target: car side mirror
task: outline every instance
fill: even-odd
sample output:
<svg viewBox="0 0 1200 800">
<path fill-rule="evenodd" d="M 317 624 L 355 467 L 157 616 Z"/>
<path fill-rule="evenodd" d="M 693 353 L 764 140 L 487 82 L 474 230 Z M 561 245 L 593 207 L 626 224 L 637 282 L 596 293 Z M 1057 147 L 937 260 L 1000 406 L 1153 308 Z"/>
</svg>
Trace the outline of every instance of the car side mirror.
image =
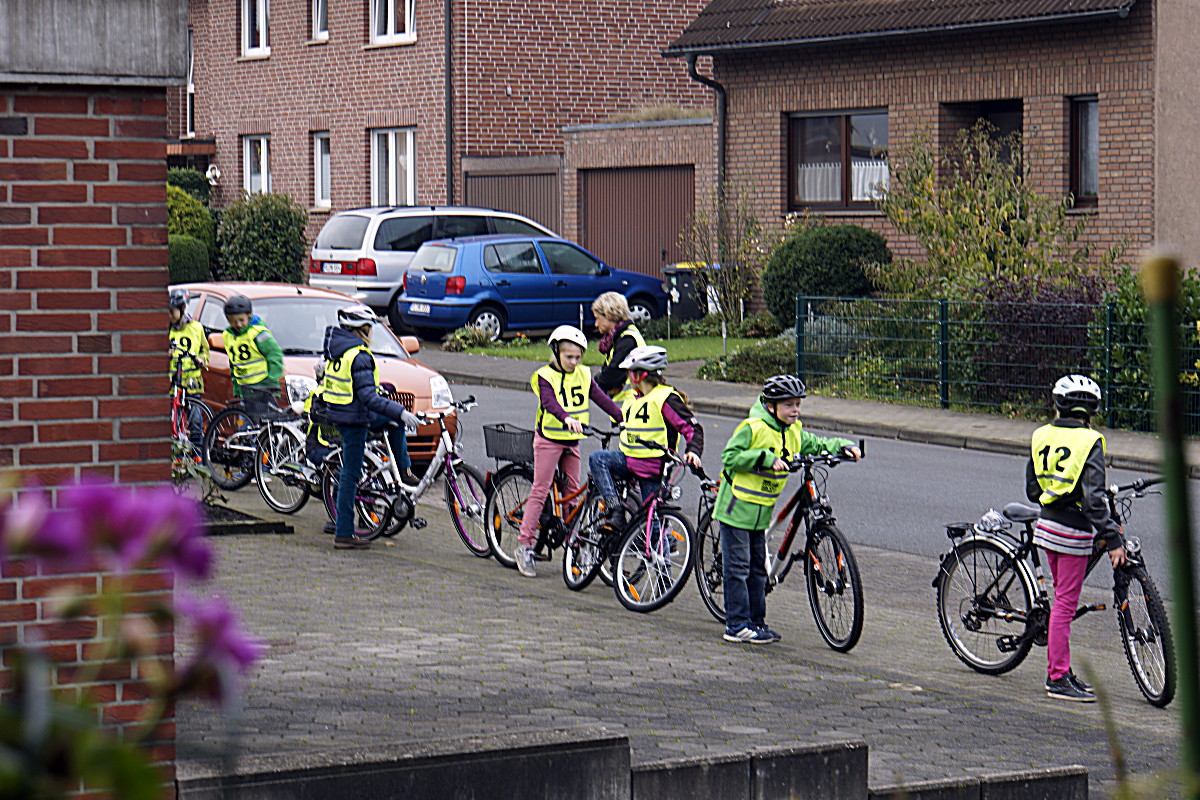
<svg viewBox="0 0 1200 800">
<path fill-rule="evenodd" d="M 606 265 L 601 265 L 598 274 L 601 276 L 610 276 L 611 272 L 610 268 Z"/>
<path fill-rule="evenodd" d="M 415 336 L 408 335 L 399 337 L 401 345 L 409 355 L 413 355 L 420 351 L 420 344 L 419 339 Z"/>
<path fill-rule="evenodd" d="M 219 332 L 213 332 L 208 335 L 208 342 L 211 349 L 224 351 L 223 335 Z"/>
</svg>

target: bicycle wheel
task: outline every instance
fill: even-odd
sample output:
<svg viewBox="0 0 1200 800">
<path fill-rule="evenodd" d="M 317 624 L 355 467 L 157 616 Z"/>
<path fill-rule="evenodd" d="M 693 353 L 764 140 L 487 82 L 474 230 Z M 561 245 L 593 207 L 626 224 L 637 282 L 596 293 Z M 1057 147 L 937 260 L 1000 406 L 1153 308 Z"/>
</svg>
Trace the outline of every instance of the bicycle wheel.
<svg viewBox="0 0 1200 800">
<path fill-rule="evenodd" d="M 255 460 L 255 478 L 261 495 L 268 506 L 281 513 L 291 514 L 302 508 L 308 500 L 307 478 L 304 473 L 305 439 L 298 431 L 287 425 L 273 424 L 266 427 L 258 439 Z"/>
<path fill-rule="evenodd" d="M 818 630 L 830 648 L 840 652 L 847 652 L 855 646 L 861 636 L 864 614 L 861 577 L 850 545 L 838 528 L 830 523 L 817 525 L 813 530 L 811 545 L 805 561 L 805 572 L 810 604 Z"/>
<path fill-rule="evenodd" d="M 239 406 L 232 406 L 223 410 L 213 418 L 204 434 L 202 452 L 203 461 L 217 487 L 227 490 L 236 490 L 246 485 L 252 479 L 257 425 Z"/>
<path fill-rule="evenodd" d="M 341 449 L 336 449 L 327 456 L 320 468 L 320 495 L 326 510 L 328 518 L 333 522 L 336 518 L 336 493 L 340 481 L 341 459 Z"/>
<path fill-rule="evenodd" d="M 1117 579 L 1115 589 L 1118 624 L 1122 635 L 1123 646 L 1136 683 L 1147 700 L 1156 707 L 1165 707 L 1173 700 L 1176 686 L 1176 667 L 1173 639 L 1166 611 L 1156 586 L 1143 566 L 1122 570 L 1124 577 Z"/>
<path fill-rule="evenodd" d="M 687 519 L 673 511 L 656 512 L 658 530 L 647 535 L 646 517 L 639 514 L 620 544 L 614 569 L 614 589 L 620 603 L 629 610 L 639 612 L 653 611 L 669 603 L 683 587 L 693 568 L 695 532 Z"/>
<path fill-rule="evenodd" d="M 175 430 L 183 433 L 185 438 L 195 450 L 197 456 L 201 455 L 203 444 L 203 436 L 212 421 L 214 414 L 210 406 L 198 397 L 188 395 L 185 399 L 181 410 L 181 417 Z M 201 418 L 201 425 L 198 441 L 191 441 L 190 422 L 194 408 Z"/>
<path fill-rule="evenodd" d="M 486 535 L 493 555 L 500 564 L 515 569 L 516 563 L 514 553 L 526 502 L 531 490 L 533 476 L 531 467 L 523 464 L 514 464 L 501 470 L 494 480 L 491 494 L 488 498 L 485 513 Z"/>
<path fill-rule="evenodd" d="M 376 539 L 387 531 L 391 518 L 391 502 L 388 486 L 389 481 L 384 463 L 375 455 L 369 451 L 364 454 L 364 464 L 355 499 L 356 534 L 363 538 Z M 327 458 L 323 468 L 321 496 L 330 519 L 337 523 L 336 500 L 340 483 L 341 455 L 340 451 Z"/>
<path fill-rule="evenodd" d="M 485 558 L 492 554 L 484 524 L 484 515 L 487 501 L 485 477 L 478 469 L 464 462 L 455 463 L 451 461 L 447 465 L 446 473 L 444 477 L 445 499 L 456 532 L 470 551 L 478 557 Z"/>
<path fill-rule="evenodd" d="M 710 614 L 718 621 L 724 623 L 726 619 L 724 606 L 722 560 L 719 525 L 708 513 L 701 521 L 697 530 L 696 567 L 696 582 L 701 598 Z"/>
<path fill-rule="evenodd" d="M 598 495 L 591 495 L 576 515 L 563 550 L 563 578 L 567 588 L 580 592 L 589 585 L 600 571 L 608 546 L 600 526 L 604 516 L 604 500 Z"/>
<path fill-rule="evenodd" d="M 1035 588 L 999 546 L 985 540 L 973 540 L 962 544 L 946 555 L 941 565 L 936 591 L 939 621 L 944 636 L 956 656 L 971 668 L 982 673 L 995 675 L 1005 673 L 1020 664 L 1028 654 L 1033 644 L 1032 637 L 1020 639 L 1027 629 L 1026 621 L 1034 607 Z"/>
</svg>

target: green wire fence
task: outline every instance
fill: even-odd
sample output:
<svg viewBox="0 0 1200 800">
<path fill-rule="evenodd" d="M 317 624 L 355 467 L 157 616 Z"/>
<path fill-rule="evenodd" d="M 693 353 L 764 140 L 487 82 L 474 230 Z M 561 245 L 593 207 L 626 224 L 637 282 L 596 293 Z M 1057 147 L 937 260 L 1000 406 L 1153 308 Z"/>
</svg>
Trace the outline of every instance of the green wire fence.
<svg viewBox="0 0 1200 800">
<path fill-rule="evenodd" d="M 1033 419 L 1049 413 L 1049 387 L 1065 373 L 1086 373 L 1102 385 L 1105 403 L 1103 421 L 1108 427 L 1144 431 L 1155 429 L 1150 357 L 1145 324 L 1119 321 L 1112 304 L 1014 303 L 797 296 L 796 305 L 796 371 L 812 389 L 823 394 L 963 410 L 984 410 Z M 1200 433 L 1200 371 L 1194 366 L 1200 357 L 1196 323 L 1178 324 L 1178 340 L 1186 367 L 1179 377 L 1184 387 L 1184 423 L 1187 433 Z"/>
</svg>

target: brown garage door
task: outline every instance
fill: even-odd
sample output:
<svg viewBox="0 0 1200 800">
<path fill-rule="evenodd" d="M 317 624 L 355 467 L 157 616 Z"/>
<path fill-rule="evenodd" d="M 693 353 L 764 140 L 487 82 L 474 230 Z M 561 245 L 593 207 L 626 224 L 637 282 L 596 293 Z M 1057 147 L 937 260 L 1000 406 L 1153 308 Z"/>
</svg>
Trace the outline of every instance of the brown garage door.
<svg viewBox="0 0 1200 800">
<path fill-rule="evenodd" d="M 559 232 L 561 228 L 558 176 L 554 173 L 539 173 L 535 174 L 497 175 L 466 174 L 465 179 L 465 201 L 469 205 L 479 206 L 521 214 L 534 220 L 553 231 Z"/>
<path fill-rule="evenodd" d="M 610 265 L 661 278 L 661 266 L 682 260 L 679 245 L 679 237 L 694 209 L 695 188 L 694 167 L 690 165 L 663 167 L 583 170 L 581 174 L 583 244 Z"/>
</svg>

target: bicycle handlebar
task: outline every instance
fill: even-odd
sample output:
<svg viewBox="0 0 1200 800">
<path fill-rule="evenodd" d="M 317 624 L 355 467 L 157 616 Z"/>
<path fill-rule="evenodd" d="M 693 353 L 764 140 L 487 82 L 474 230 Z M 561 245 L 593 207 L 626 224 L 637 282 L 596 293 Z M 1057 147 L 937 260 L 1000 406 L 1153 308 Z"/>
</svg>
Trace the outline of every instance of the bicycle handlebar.
<svg viewBox="0 0 1200 800">
<path fill-rule="evenodd" d="M 712 482 L 701 466 L 695 466 L 687 462 L 684 457 L 656 443 L 644 439 L 630 433 L 630 439 L 643 446 L 657 451 L 663 454 L 667 459 L 676 464 L 684 465 L 703 482 Z"/>
<path fill-rule="evenodd" d="M 1113 484 L 1106 489 L 1110 497 L 1115 497 L 1120 493 L 1132 490 L 1135 495 L 1140 495 L 1148 488 L 1165 482 L 1165 477 L 1161 476 L 1137 479 L 1130 483 L 1121 485 Z"/>
<path fill-rule="evenodd" d="M 461 412 L 465 413 L 477 406 L 475 396 L 471 395 L 460 401 L 451 401 L 450 406 L 456 412 Z M 419 421 L 424 422 L 435 421 L 446 417 L 450 415 L 450 411 L 442 412 L 413 412 L 413 414 Z"/>
<path fill-rule="evenodd" d="M 860 454 L 858 459 L 849 457 L 842 452 L 838 453 L 825 453 L 793 456 L 788 465 L 789 471 L 797 471 L 803 467 L 819 464 L 834 467 L 841 463 L 849 461 L 851 462 L 860 460 L 865 457 L 865 440 L 860 439 L 858 445 Z"/>
</svg>

